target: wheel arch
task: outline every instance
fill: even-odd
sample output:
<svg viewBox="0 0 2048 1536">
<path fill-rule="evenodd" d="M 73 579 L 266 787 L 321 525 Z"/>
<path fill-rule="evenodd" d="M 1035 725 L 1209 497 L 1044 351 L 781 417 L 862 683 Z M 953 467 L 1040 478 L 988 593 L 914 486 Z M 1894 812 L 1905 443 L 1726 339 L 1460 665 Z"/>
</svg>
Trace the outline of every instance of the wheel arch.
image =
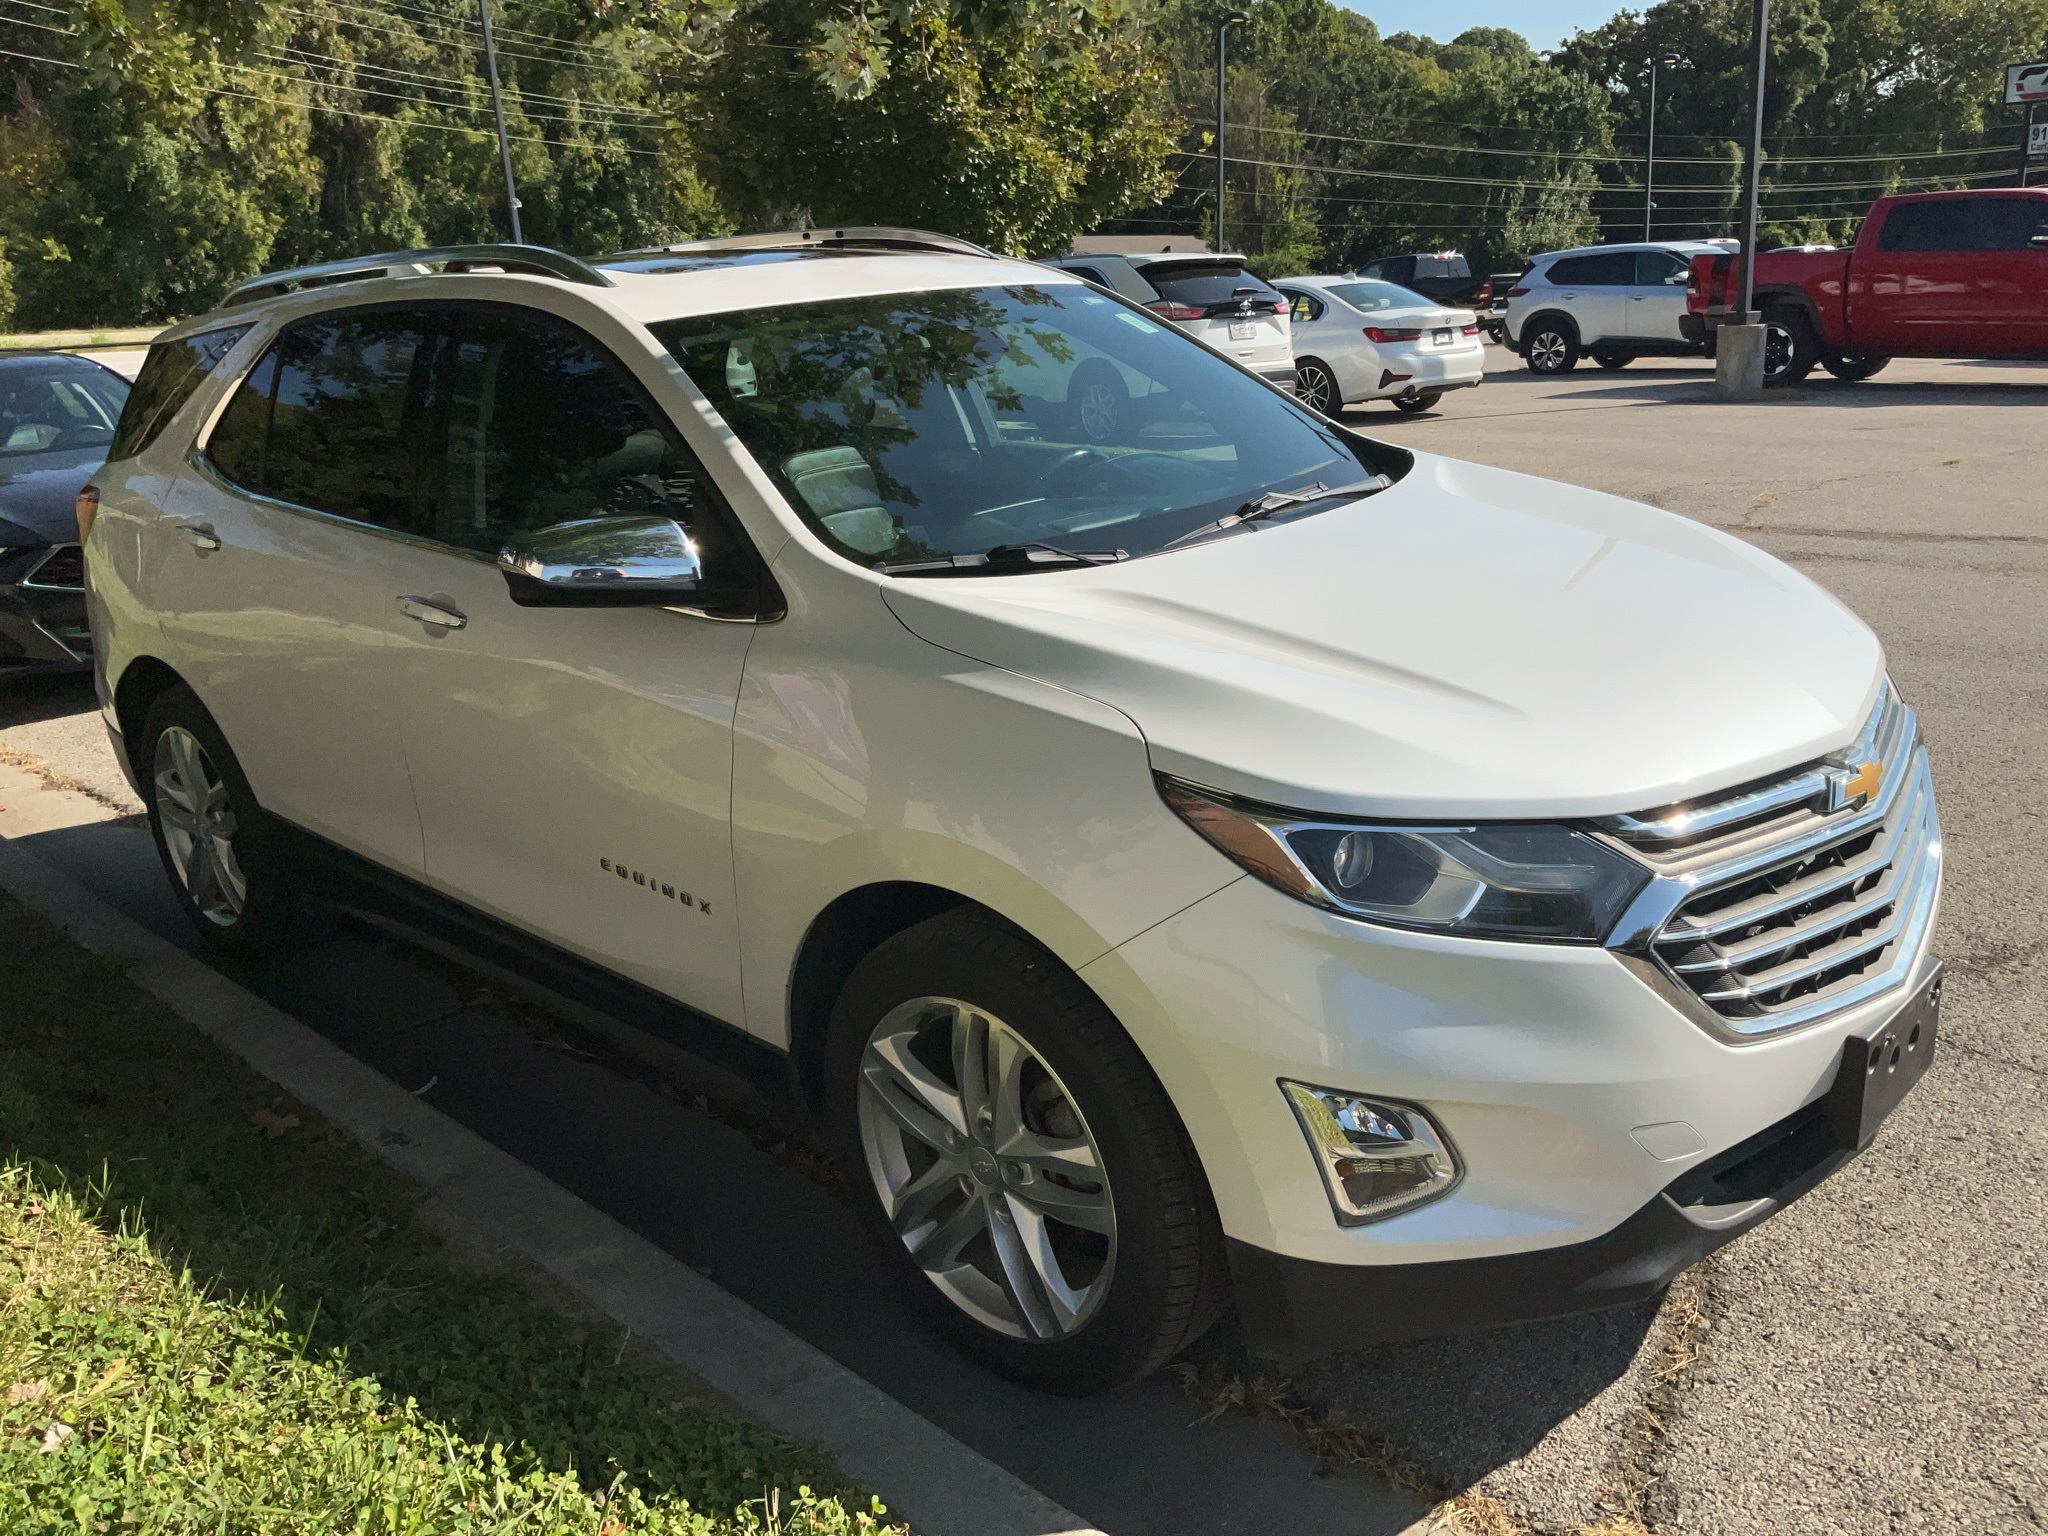
<svg viewBox="0 0 2048 1536">
<path fill-rule="evenodd" d="M 114 713 L 120 730 L 122 747 L 131 780 L 139 788 L 147 777 L 146 766 L 139 759 L 142 728 L 156 700 L 174 687 L 189 686 L 181 675 L 167 663 L 152 655 L 145 654 L 136 657 L 126 666 L 114 688 Z"/>
<path fill-rule="evenodd" d="M 1556 308 L 1546 308 L 1537 311 L 1525 320 L 1518 334 L 1520 349 L 1525 355 L 1529 339 L 1545 322 L 1556 324 L 1570 335 L 1575 345 L 1583 345 L 1583 337 L 1576 319 L 1567 310 Z"/>
</svg>

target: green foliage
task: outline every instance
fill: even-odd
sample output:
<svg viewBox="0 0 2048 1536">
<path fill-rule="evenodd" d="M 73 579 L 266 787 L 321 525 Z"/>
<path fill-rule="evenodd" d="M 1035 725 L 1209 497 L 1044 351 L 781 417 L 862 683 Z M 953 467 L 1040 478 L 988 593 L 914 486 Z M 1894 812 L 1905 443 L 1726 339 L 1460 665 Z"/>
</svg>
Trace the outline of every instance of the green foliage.
<svg viewBox="0 0 2048 1536">
<path fill-rule="evenodd" d="M 777 1528 L 785 1536 L 873 1536 L 875 1518 L 823 1459 L 756 1426 L 682 1403 L 662 1379 L 624 1355 L 622 1340 L 543 1309 L 514 1278 L 489 1267 L 456 1264 L 416 1222 L 411 1189 L 352 1142 L 292 1105 L 39 919 L 0 897 L 0 1530 L 25 1533 L 141 1527 L 153 1531 L 643 1533 L 726 1536 Z"/>
<path fill-rule="evenodd" d="M 1172 140 L 1155 102 L 1157 73 L 1130 18 L 1113 5 L 1030 14 L 959 13 L 938 0 L 843 10 L 835 0 L 745 0 L 728 32 L 728 43 L 693 98 L 693 132 L 721 201 L 748 224 L 879 222 L 932 228 L 1004 250 L 1034 254 L 1064 249 L 1074 234 L 1158 197 L 1169 184 L 1161 169 Z"/>
<path fill-rule="evenodd" d="M 2035 57 L 2048 30 L 2048 0 L 1779 0 L 1772 8 L 1770 83 L 1765 102 L 1766 142 L 1775 156 L 1766 166 L 1765 236 L 1772 241 L 1847 239 L 1870 200 L 1900 186 L 2010 184 L 2019 129 L 2015 110 L 1999 106 L 2003 65 Z M 1658 73 L 1658 238 L 1728 233 L 1739 206 L 1742 157 L 1753 109 L 1749 0 L 1665 0 L 1640 14 L 1625 12 L 1598 29 L 1580 34 L 1555 57 L 1560 65 L 1609 92 L 1620 144 L 1639 156 L 1646 141 L 1649 58 L 1674 52 L 1682 62 Z M 1641 161 L 1607 172 L 1609 183 L 1630 183 L 1640 211 Z M 1924 152 L 1982 148 L 1995 153 L 1928 158 Z"/>
</svg>

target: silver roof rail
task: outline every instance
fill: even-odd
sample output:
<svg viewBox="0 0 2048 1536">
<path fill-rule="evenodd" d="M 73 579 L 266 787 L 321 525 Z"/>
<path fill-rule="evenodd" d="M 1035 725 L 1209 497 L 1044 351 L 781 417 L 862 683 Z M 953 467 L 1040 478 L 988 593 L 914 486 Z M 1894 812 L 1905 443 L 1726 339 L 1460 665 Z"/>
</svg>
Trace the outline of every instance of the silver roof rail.
<svg viewBox="0 0 2048 1536">
<path fill-rule="evenodd" d="M 933 232 L 890 226 L 845 226 L 793 231 L 753 233 L 618 252 L 598 260 L 603 263 L 664 255 L 716 255 L 804 249 L 865 249 L 939 253 L 1001 259 L 994 252 L 959 238 Z"/>
<path fill-rule="evenodd" d="M 430 248 L 356 257 L 260 275 L 236 287 L 215 307 L 225 309 L 310 288 L 382 278 L 484 270 L 551 277 L 587 286 L 616 287 L 611 278 L 586 261 L 548 247 L 508 244 L 481 244 Z"/>
</svg>

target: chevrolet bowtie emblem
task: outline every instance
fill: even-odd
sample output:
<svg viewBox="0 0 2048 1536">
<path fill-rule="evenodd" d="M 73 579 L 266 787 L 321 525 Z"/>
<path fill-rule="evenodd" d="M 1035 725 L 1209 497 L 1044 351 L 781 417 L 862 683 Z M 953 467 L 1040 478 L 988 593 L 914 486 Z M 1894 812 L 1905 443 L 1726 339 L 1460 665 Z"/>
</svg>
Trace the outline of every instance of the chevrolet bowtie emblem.
<svg viewBox="0 0 2048 1536">
<path fill-rule="evenodd" d="M 1884 765 L 1878 760 L 1872 760 L 1837 770 L 1830 777 L 1830 811 L 1866 804 L 1876 796 L 1882 786 Z"/>
</svg>

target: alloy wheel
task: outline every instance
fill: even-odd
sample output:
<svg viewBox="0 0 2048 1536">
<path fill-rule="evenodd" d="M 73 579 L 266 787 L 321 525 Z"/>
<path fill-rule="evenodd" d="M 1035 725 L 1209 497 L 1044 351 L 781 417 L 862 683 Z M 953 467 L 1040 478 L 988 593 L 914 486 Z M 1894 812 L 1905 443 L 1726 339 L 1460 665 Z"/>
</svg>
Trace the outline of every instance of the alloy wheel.
<svg viewBox="0 0 2048 1536">
<path fill-rule="evenodd" d="M 1297 372 L 1297 394 L 1299 399 L 1311 409 L 1327 417 L 1334 417 L 1341 409 L 1336 383 L 1328 370 L 1316 363 L 1299 365 Z"/>
<path fill-rule="evenodd" d="M 1116 1219 L 1108 1178 L 1095 1137 L 1065 1085 L 1020 1033 L 986 1010 L 952 997 L 918 997 L 891 1010 L 873 1031 L 862 1053 L 857 1117 L 863 1156 L 881 1206 L 900 1240 L 933 1285 L 964 1313 L 991 1329 L 1014 1338 L 1057 1341 L 1087 1324 L 1109 1292 L 1116 1256 Z"/>
<path fill-rule="evenodd" d="M 1527 355 L 1529 361 L 1538 372 L 1551 373 L 1561 371 L 1568 355 L 1570 342 L 1561 332 L 1546 329 L 1531 340 Z"/>
<path fill-rule="evenodd" d="M 242 917 L 249 889 L 234 848 L 237 823 L 226 784 L 195 734 L 174 724 L 158 734 L 154 764 L 155 808 L 173 871 L 199 913 L 219 928 L 231 927 Z"/>
<path fill-rule="evenodd" d="M 1094 441 L 1106 441 L 1116 434 L 1120 422 L 1121 402 L 1114 390 L 1105 383 L 1097 382 L 1086 385 L 1080 398 L 1080 419 L 1083 430 Z"/>
<path fill-rule="evenodd" d="M 1789 372 L 1796 351 L 1796 339 L 1787 325 L 1766 322 L 1763 372 L 1766 379 L 1780 378 Z"/>
</svg>

